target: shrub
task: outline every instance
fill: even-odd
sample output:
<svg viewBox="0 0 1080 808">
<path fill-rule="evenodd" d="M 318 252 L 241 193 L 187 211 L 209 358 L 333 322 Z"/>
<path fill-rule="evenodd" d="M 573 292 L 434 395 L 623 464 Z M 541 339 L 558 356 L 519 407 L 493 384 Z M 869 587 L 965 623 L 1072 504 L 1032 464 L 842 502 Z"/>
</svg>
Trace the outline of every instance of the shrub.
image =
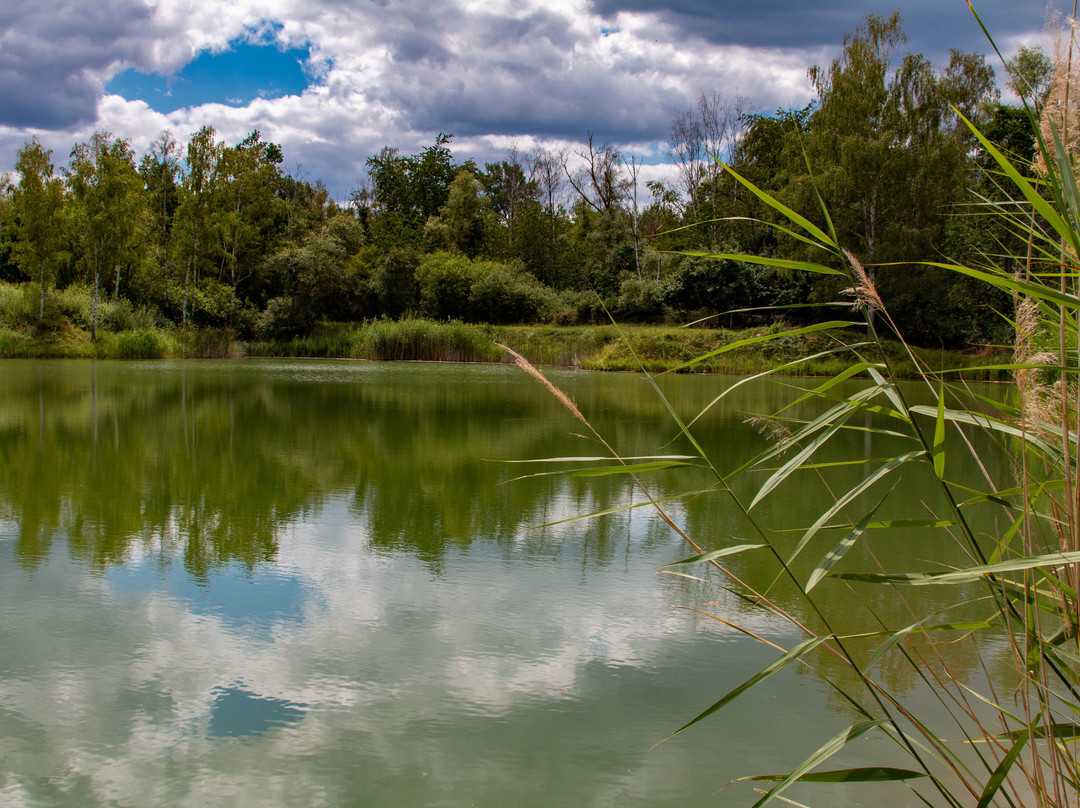
<svg viewBox="0 0 1080 808">
<path fill-rule="evenodd" d="M 555 307 L 555 293 L 516 265 L 511 266 L 495 264 L 473 282 L 470 297 L 470 309 L 472 318 L 478 321 L 499 324 L 534 322 L 543 318 L 546 313 Z"/>
<path fill-rule="evenodd" d="M 417 268 L 416 279 L 419 294 L 420 310 L 427 316 L 439 319 L 469 319 L 470 307 L 473 283 L 479 277 L 479 268 L 469 259 L 463 255 L 442 251 L 425 256 Z"/>
<path fill-rule="evenodd" d="M 158 359 L 165 355 L 166 346 L 156 333 L 152 331 L 120 332 L 105 343 L 108 355 L 115 358 L 130 359 Z"/>
</svg>

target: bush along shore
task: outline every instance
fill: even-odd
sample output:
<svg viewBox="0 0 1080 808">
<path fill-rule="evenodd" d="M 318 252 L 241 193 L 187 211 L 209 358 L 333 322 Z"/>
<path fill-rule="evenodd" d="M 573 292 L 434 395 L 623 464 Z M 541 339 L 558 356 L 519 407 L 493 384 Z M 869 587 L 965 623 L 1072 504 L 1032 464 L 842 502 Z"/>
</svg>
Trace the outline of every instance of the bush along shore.
<svg viewBox="0 0 1080 808">
<path fill-rule="evenodd" d="M 831 375 L 851 364 L 850 354 L 833 353 L 834 347 L 857 336 L 849 328 L 818 326 L 786 329 L 777 324 L 745 329 L 643 325 L 621 326 L 489 325 L 425 319 L 377 319 L 359 323 L 317 325 L 306 335 L 265 341 L 238 341 L 228 330 L 203 327 L 179 328 L 161 320 L 152 310 L 134 308 L 125 300 L 99 302 L 97 339 L 92 338 L 88 297 L 76 290 L 54 293 L 44 327 L 19 317 L 19 310 L 34 297 L 32 288 L 0 283 L 0 358 L 93 358 L 132 359 L 280 357 L 339 358 L 387 361 L 510 362 L 502 344 L 537 364 L 596 370 L 637 370 L 743 374 L 772 370 L 791 375 Z M 991 345 L 969 352 L 921 350 L 919 355 L 929 366 L 962 370 L 970 380 L 998 380 L 1003 372 L 989 366 L 1002 364 L 1008 353 Z M 898 342 L 893 359 L 902 363 L 908 360 Z"/>
</svg>

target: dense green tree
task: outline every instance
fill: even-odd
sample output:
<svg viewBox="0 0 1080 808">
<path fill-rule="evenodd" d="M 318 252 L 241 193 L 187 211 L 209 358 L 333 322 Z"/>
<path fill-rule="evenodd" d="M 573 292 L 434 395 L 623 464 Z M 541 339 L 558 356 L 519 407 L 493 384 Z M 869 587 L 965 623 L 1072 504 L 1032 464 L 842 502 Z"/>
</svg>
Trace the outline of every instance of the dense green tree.
<svg viewBox="0 0 1080 808">
<path fill-rule="evenodd" d="M 309 234 L 319 229 L 341 210 L 322 181 L 318 179 L 313 183 L 282 173 L 279 179 L 279 195 L 287 204 L 287 220 L 285 236 L 290 242 L 299 242 Z"/>
<path fill-rule="evenodd" d="M 222 150 L 216 166 L 213 201 L 210 216 L 210 226 L 215 240 L 214 249 L 218 263 L 218 281 L 229 287 L 231 296 L 230 313 L 236 305 L 240 285 L 254 277 L 266 257 L 276 248 L 287 220 L 286 204 L 279 196 L 281 180 L 279 165 L 282 161 L 281 151 L 276 145 L 262 140 L 259 131 L 255 130 L 239 144 Z"/>
<path fill-rule="evenodd" d="M 819 98 L 802 142 L 814 172 L 813 185 L 808 176 L 793 176 L 785 192 L 798 209 L 812 211 L 817 207 L 816 194 L 820 190 L 839 236 L 874 278 L 876 265 L 908 263 L 906 267 L 892 266 L 879 281 L 879 289 L 897 319 L 912 317 L 918 302 L 905 294 L 915 285 L 925 293 L 947 297 L 947 289 L 934 289 L 942 280 L 910 265 L 936 256 L 950 216 L 969 194 L 972 137 L 952 109 L 956 108 L 975 120 L 993 93 L 993 73 L 980 56 L 952 52 L 949 66 L 941 72 L 919 54 L 899 54 L 905 40 L 898 12 L 888 16 L 869 15 L 854 33 L 845 37 L 842 54 L 827 67 L 811 67 L 810 76 Z M 932 339 L 932 334 L 924 330 L 916 334 L 915 339 Z"/>
<path fill-rule="evenodd" d="M 382 312 L 393 317 L 399 317 L 403 314 L 418 311 L 418 302 L 416 274 L 420 261 L 420 255 L 415 249 L 405 248 L 395 248 L 388 252 L 375 273 L 374 284 Z"/>
<path fill-rule="evenodd" d="M 483 191 L 497 220 L 506 230 L 506 245 L 512 249 L 518 235 L 517 226 L 522 208 L 538 197 L 539 185 L 536 179 L 528 176 L 526 167 L 523 163 L 516 147 L 511 147 L 507 160 L 494 163 L 488 163 L 479 178 Z"/>
<path fill-rule="evenodd" d="M 439 216 L 428 220 L 428 224 L 444 230 L 446 235 L 440 240 L 447 242 L 444 246 L 448 246 L 472 258 L 477 256 L 484 245 L 486 214 L 490 209 L 488 202 L 481 194 L 481 184 L 471 172 L 462 169 L 455 177 L 449 187 L 446 202 L 439 212 Z"/>
<path fill-rule="evenodd" d="M 450 184 L 461 169 L 476 175 L 477 171 L 471 160 L 458 166 L 453 161 L 449 145 L 453 135 L 439 133 L 434 144 L 416 155 L 402 156 L 395 147 L 384 147 L 379 155 L 368 159 L 367 163 L 373 188 L 369 195 L 371 210 L 361 215 L 369 215 L 373 212 L 391 226 L 376 230 L 376 239 L 388 244 L 403 236 L 405 243 L 416 244 L 420 242 L 424 225 L 429 218 L 438 215 L 448 199 Z"/>
<path fill-rule="evenodd" d="M 569 225 L 568 217 L 561 203 L 564 185 L 564 173 L 561 159 L 557 153 L 537 147 L 528 156 L 525 162 L 531 187 L 535 187 L 535 193 L 515 213 L 515 237 L 510 243 L 510 255 L 522 261 L 529 272 L 541 282 L 557 288 L 565 287 L 571 275 L 565 238 Z"/>
<path fill-rule="evenodd" d="M 134 166 L 134 153 L 126 140 L 115 138 L 108 132 L 98 131 L 86 143 L 76 144 L 71 153 L 70 167 L 67 173 L 76 227 L 76 238 L 82 248 L 82 258 L 93 286 L 92 339 L 97 340 L 99 286 L 103 270 L 113 274 L 113 302 L 119 298 L 122 268 L 131 266 L 137 259 L 145 232 L 145 204 L 143 179 Z"/>
<path fill-rule="evenodd" d="M 210 202 L 218 161 L 223 147 L 217 140 L 214 127 L 204 126 L 191 136 L 186 151 L 185 168 L 178 207 L 174 215 L 173 236 L 176 243 L 175 254 L 182 256 L 186 263 L 182 295 L 181 323 L 186 326 L 189 319 L 192 288 L 199 278 L 199 264 L 203 249 L 209 240 L 209 218 Z"/>
<path fill-rule="evenodd" d="M 180 202 L 180 192 L 179 181 L 181 154 L 180 146 L 169 130 L 165 130 L 152 142 L 139 164 L 139 169 L 149 200 L 150 228 L 159 265 L 165 281 L 165 296 L 167 300 L 175 262 L 170 250 L 174 217 Z"/>
<path fill-rule="evenodd" d="M 1054 77 L 1054 66 L 1052 61 L 1040 47 L 1021 45 L 1016 55 L 1006 63 L 1005 67 L 1008 75 L 1006 86 L 1032 108 L 1033 113 L 1037 116 L 1046 100 Z"/>
<path fill-rule="evenodd" d="M 303 333 L 319 320 L 350 320 L 366 313 L 358 286 L 364 279 L 357 277 L 356 266 L 350 260 L 358 254 L 363 244 L 363 230 L 355 218 L 339 211 L 320 228 L 311 230 L 301 244 L 286 246 L 267 260 L 267 274 L 272 278 L 274 291 L 281 293 L 268 301 L 258 323 L 259 336 L 275 338 Z"/>
<path fill-rule="evenodd" d="M 14 189 L 12 203 L 16 236 L 14 251 L 21 270 L 39 284 L 39 304 L 38 325 L 44 326 L 47 290 L 53 282 L 60 255 L 63 220 L 63 184 L 59 177 L 54 176 L 55 168 L 51 158 L 52 151 L 44 148 L 35 136 L 16 153 L 16 167 L 19 177 Z"/>
</svg>

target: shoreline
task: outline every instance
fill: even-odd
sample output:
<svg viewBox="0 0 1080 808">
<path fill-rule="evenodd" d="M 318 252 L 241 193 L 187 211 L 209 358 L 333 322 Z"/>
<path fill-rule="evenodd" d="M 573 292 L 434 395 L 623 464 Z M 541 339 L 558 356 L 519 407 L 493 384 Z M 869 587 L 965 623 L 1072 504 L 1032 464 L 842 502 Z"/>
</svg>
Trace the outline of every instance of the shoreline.
<svg viewBox="0 0 1080 808">
<path fill-rule="evenodd" d="M 517 325 L 512 326 L 406 319 L 320 325 L 304 336 L 278 340 L 235 340 L 227 331 L 205 328 L 161 328 L 100 334 L 95 343 L 87 332 L 68 324 L 44 333 L 13 330 L 0 324 L 0 358 L 75 359 L 302 358 L 502 364 L 511 362 L 495 343 L 504 343 L 536 365 L 585 370 L 671 372 L 725 375 L 745 375 L 768 372 L 786 376 L 832 376 L 852 365 L 851 354 L 831 353 L 839 337 L 851 340 L 854 329 L 825 330 L 767 327 L 740 329 L 671 327 L 654 325 L 598 326 Z M 987 348 L 965 352 L 913 348 L 914 353 L 928 368 L 949 370 L 971 381 L 999 381 L 1009 378 L 1009 372 L 999 367 L 1011 361 L 1010 351 Z M 916 376 L 905 346 L 898 342 L 886 344 L 887 358 L 898 376 Z"/>
</svg>

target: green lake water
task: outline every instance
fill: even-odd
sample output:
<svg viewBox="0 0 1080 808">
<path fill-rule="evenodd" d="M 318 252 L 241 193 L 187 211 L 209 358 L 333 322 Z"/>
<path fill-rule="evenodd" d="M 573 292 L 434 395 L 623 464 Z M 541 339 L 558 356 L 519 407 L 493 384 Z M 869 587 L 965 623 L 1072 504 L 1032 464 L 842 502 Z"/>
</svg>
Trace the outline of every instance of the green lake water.
<svg viewBox="0 0 1080 808">
<path fill-rule="evenodd" d="M 721 712 L 657 748 L 650 747 L 776 656 L 777 652 L 687 608 L 725 616 L 788 648 L 800 639 L 791 629 L 745 607 L 717 586 L 655 573 L 691 552 L 646 508 L 539 528 L 577 515 L 643 501 L 623 477 L 513 479 L 556 467 L 507 461 L 604 454 L 576 420 L 523 371 L 508 367 L 314 361 L 90 362 L 0 361 L 0 806 L 682 806 L 748 804 L 754 800 L 746 783 L 716 791 L 739 775 L 784 771 L 853 720 L 850 711 L 817 679 L 794 666 Z M 641 377 L 550 371 L 624 455 L 687 453 L 666 412 Z M 700 441 L 725 470 L 766 445 L 747 414 L 777 409 L 794 395 L 783 382 L 743 387 L 694 426 Z M 723 496 L 711 493 L 670 507 L 675 518 L 708 549 L 747 539 L 745 527 Z M 809 784 L 789 795 L 815 806 L 910 805 L 911 793 L 900 785 L 864 790 Z M 776 528 L 810 522 L 826 500 L 822 481 L 808 477 L 804 487 L 764 501 L 761 518 Z M 943 538 L 914 534 L 869 544 L 889 565 L 917 569 L 952 558 Z M 692 415 L 734 379 L 676 377 L 662 382 L 678 411 Z M 646 477 L 657 496 L 705 487 L 712 479 L 693 468 Z M 882 740 L 835 759 L 836 765 L 907 764 Z M 855 434 L 841 453 L 878 459 L 896 449 Z M 746 555 L 731 565 L 754 583 L 766 587 L 776 571 Z M 915 678 L 900 667 L 882 674 L 919 700 Z M 828 482 L 853 485 L 865 468 L 840 468 Z M 843 586 L 825 582 L 837 615 L 846 610 Z M 929 592 L 921 610 L 944 606 L 956 592 Z M 905 617 L 883 598 L 881 617 L 899 627 Z M 746 494 L 761 475 L 736 484 Z"/>
</svg>

